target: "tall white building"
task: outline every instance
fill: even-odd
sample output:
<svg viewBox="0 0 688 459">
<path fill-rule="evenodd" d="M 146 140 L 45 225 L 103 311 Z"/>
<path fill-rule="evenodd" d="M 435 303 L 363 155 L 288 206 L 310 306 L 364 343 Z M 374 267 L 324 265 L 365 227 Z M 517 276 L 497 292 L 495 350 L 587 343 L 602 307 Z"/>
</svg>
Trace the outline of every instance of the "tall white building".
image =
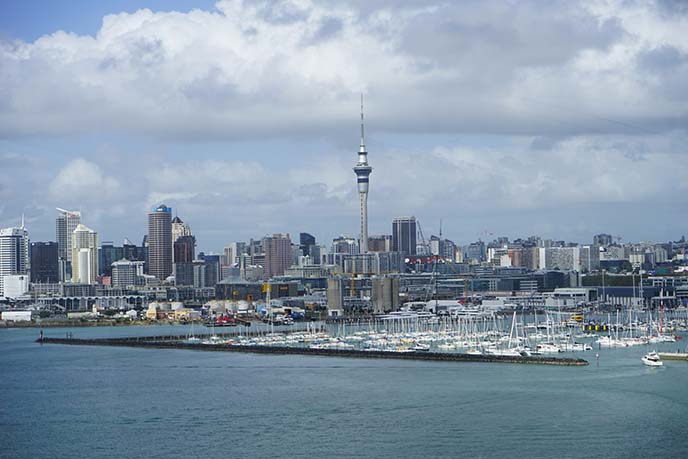
<svg viewBox="0 0 688 459">
<path fill-rule="evenodd" d="M 28 252 L 29 242 L 28 233 L 22 222 L 22 227 L 0 228 L 0 298 L 5 298 L 5 277 L 28 274 L 29 268 L 29 263 Z"/>
<path fill-rule="evenodd" d="M 184 222 L 176 215 L 171 221 L 172 235 L 172 243 L 176 242 L 179 237 L 193 235 L 190 226 Z"/>
<path fill-rule="evenodd" d="M 357 181 L 360 205 L 360 253 L 364 254 L 368 252 L 368 225 L 367 204 L 369 185 L 369 176 L 372 171 L 372 167 L 368 165 L 366 146 L 365 148 L 364 130 L 363 97 L 361 94 L 361 140 L 358 155 L 358 160 L 356 165 L 353 169 L 357 177 Z"/>
<path fill-rule="evenodd" d="M 90 284 L 95 283 L 98 273 L 98 238 L 96 232 L 80 223 L 75 229 L 72 235 L 72 281 L 76 283 L 85 283 Z"/>
<path fill-rule="evenodd" d="M 58 216 L 56 219 L 56 238 L 58 245 L 58 258 L 62 258 L 70 262 L 72 259 L 72 234 L 80 222 L 81 214 L 79 211 L 71 211 L 59 208 L 57 208 Z"/>
<path fill-rule="evenodd" d="M 144 269 L 144 262 L 140 261 L 132 261 L 123 259 L 112 263 L 112 285 L 116 287 L 126 287 L 130 286 L 141 285 L 143 281 Z"/>
<path fill-rule="evenodd" d="M 232 242 L 223 248 L 223 264 L 228 265 L 233 265 L 239 262 L 239 258 L 246 251 L 245 243 L 237 242 Z"/>
<path fill-rule="evenodd" d="M 580 247 L 580 256 L 581 272 L 592 272 L 598 270 L 600 266 L 600 255 L 599 246 L 593 245 L 584 245 Z"/>
<path fill-rule="evenodd" d="M 172 235 L 172 244 L 174 244 L 180 237 L 185 236 L 193 236 L 190 226 L 184 222 L 176 215 L 171 221 Z M 173 249 L 172 254 L 173 263 L 177 261 L 174 258 L 174 251 Z"/>
<path fill-rule="evenodd" d="M 576 246 L 576 247 L 546 247 L 539 248 L 540 253 L 539 258 L 539 269 L 567 271 L 580 271 L 581 266 L 580 255 L 580 248 Z"/>
<path fill-rule="evenodd" d="M 58 258 L 60 281 L 65 281 L 69 279 L 73 252 L 72 251 L 72 236 L 74 231 L 80 222 L 81 214 L 79 211 L 73 211 L 57 208 L 58 216 L 56 219 L 56 240 L 58 244 Z"/>
</svg>

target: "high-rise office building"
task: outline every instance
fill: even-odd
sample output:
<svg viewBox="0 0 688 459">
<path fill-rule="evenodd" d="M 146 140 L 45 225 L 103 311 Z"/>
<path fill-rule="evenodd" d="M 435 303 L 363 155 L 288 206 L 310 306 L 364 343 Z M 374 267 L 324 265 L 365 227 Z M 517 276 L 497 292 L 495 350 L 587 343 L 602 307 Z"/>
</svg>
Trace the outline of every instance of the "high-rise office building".
<svg viewBox="0 0 688 459">
<path fill-rule="evenodd" d="M 446 260 L 455 261 L 456 245 L 450 240 L 441 238 L 441 236 L 432 235 L 429 242 L 430 254 L 438 256 Z"/>
<path fill-rule="evenodd" d="M 172 238 L 173 245 L 180 237 L 187 236 L 192 236 L 192 231 L 188 224 L 184 223 L 177 215 L 171 220 Z M 174 250 L 173 251 L 173 264 L 176 260 Z"/>
<path fill-rule="evenodd" d="M 311 252 L 312 247 L 316 245 L 316 238 L 312 235 L 308 233 L 299 233 L 299 247 L 303 255 L 306 256 L 312 257 Z"/>
<path fill-rule="evenodd" d="M 613 236 L 608 234 L 602 233 L 600 234 L 594 235 L 593 240 L 593 245 L 602 246 L 608 246 L 612 244 L 613 242 Z"/>
<path fill-rule="evenodd" d="M 195 248 L 196 244 L 195 237 L 191 235 L 184 235 L 177 238 L 173 244 L 173 253 L 174 263 L 184 263 L 193 262 L 195 258 Z"/>
<path fill-rule="evenodd" d="M 174 261 L 173 266 L 173 273 L 175 277 L 175 284 L 188 286 L 193 285 L 193 263 L 195 259 L 195 246 L 196 244 L 195 237 L 191 235 L 185 235 L 177 238 L 173 245 L 173 257 Z"/>
<path fill-rule="evenodd" d="M 265 255 L 264 274 L 266 278 L 283 275 L 285 270 L 291 265 L 292 259 L 291 241 L 289 234 L 274 234 L 270 237 L 265 237 L 262 241 L 262 245 Z"/>
<path fill-rule="evenodd" d="M 58 246 L 58 259 L 60 274 L 60 280 L 64 281 L 70 278 L 71 274 L 71 265 L 73 253 L 72 248 L 72 236 L 75 229 L 81 221 L 81 215 L 80 211 L 73 211 L 57 208 L 58 216 L 56 219 L 56 239 Z"/>
<path fill-rule="evenodd" d="M 111 263 L 112 279 L 112 286 L 117 287 L 127 287 L 131 286 L 142 285 L 144 272 L 143 273 L 144 261 L 131 261 L 126 259 L 122 259 Z"/>
<path fill-rule="evenodd" d="M 469 244 L 465 249 L 465 257 L 467 260 L 480 263 L 486 260 L 486 246 L 483 241 L 480 241 Z M 536 266 L 531 269 L 537 269 L 537 261 Z"/>
<path fill-rule="evenodd" d="M 337 254 L 354 254 L 359 253 L 358 246 L 356 239 L 348 237 L 342 235 L 337 238 L 334 238 L 332 242 L 332 253 Z"/>
<path fill-rule="evenodd" d="M 363 102 L 363 97 L 361 94 L 361 138 L 357 164 L 353 169 L 357 177 L 357 181 L 359 197 L 360 211 L 360 253 L 368 253 L 368 226 L 367 203 L 369 187 L 369 177 L 372 171 L 372 167 L 368 165 L 366 146 L 365 148 L 364 127 Z"/>
<path fill-rule="evenodd" d="M 188 224 L 184 223 L 177 215 L 171 220 L 172 234 L 172 242 L 174 243 L 179 237 L 192 235 L 192 231 Z"/>
<path fill-rule="evenodd" d="M 95 283 L 99 272 L 98 265 L 98 238 L 96 232 L 82 224 L 78 224 L 72 235 L 72 282 L 90 284 Z"/>
<path fill-rule="evenodd" d="M 368 248 L 369 252 L 388 252 L 392 251 L 392 235 L 374 235 L 368 237 Z"/>
<path fill-rule="evenodd" d="M 539 248 L 539 269 L 548 270 L 573 271 L 580 271 L 581 264 L 580 261 L 580 248 L 576 246 L 577 247 L 555 247 Z"/>
<path fill-rule="evenodd" d="M 123 243 L 122 252 L 123 250 L 122 258 L 127 260 L 134 261 L 140 261 L 145 262 L 146 258 L 146 252 L 145 247 L 136 245 L 128 239 L 125 238 Z"/>
<path fill-rule="evenodd" d="M 233 242 L 225 246 L 223 251 L 224 253 L 222 263 L 230 266 L 240 262 L 239 261 L 242 254 L 247 253 L 247 244 L 243 242 Z"/>
<path fill-rule="evenodd" d="M 199 259 L 203 260 L 205 267 L 205 287 L 213 287 L 221 280 L 220 263 L 220 255 L 207 255 L 203 253 L 199 253 Z"/>
<path fill-rule="evenodd" d="M 31 282 L 38 283 L 56 283 L 60 281 L 59 273 L 58 254 L 58 242 L 33 242 L 30 244 L 31 276 Z"/>
<path fill-rule="evenodd" d="M 416 235 L 417 227 L 415 216 L 409 217 L 399 217 L 394 219 L 392 225 L 392 252 L 402 252 L 406 255 L 416 255 Z"/>
<path fill-rule="evenodd" d="M 121 260 L 124 256 L 124 251 L 123 247 L 116 247 L 112 241 L 103 241 L 100 245 L 98 256 L 99 274 L 105 276 L 112 276 L 112 264 L 116 261 Z"/>
<path fill-rule="evenodd" d="M 29 261 L 28 255 L 29 249 L 29 242 L 28 233 L 22 222 L 22 227 L 13 227 L 0 229 L 0 298 L 4 298 L 6 293 L 5 288 L 5 278 L 28 275 Z"/>
<path fill-rule="evenodd" d="M 163 281 L 172 274 L 172 236 L 171 213 L 172 209 L 163 204 L 154 209 L 148 216 L 148 273 Z"/>
<path fill-rule="evenodd" d="M 173 266 L 173 274 L 175 278 L 175 285 L 180 286 L 194 286 L 194 261 L 190 262 L 175 262 Z"/>
</svg>

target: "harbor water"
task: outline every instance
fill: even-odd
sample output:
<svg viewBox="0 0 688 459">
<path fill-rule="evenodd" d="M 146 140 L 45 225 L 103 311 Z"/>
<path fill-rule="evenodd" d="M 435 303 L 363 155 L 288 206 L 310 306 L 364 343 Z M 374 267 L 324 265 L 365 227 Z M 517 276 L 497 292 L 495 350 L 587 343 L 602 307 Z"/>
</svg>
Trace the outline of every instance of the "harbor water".
<svg viewBox="0 0 688 459">
<path fill-rule="evenodd" d="M 588 359 L 591 365 L 582 367 L 350 359 L 288 355 L 269 355 L 112 347 L 37 345 L 38 329 L 0 329 L 0 458 L 105 458 L 348 457 L 395 458 L 440 457 L 688 457 L 688 362 L 666 362 L 664 368 L 645 367 L 639 359 L 650 350 L 674 351 L 687 345 L 682 342 L 562 354 Z M 188 333 L 188 328 L 174 326 L 46 329 L 46 336 L 83 338 Z"/>
</svg>

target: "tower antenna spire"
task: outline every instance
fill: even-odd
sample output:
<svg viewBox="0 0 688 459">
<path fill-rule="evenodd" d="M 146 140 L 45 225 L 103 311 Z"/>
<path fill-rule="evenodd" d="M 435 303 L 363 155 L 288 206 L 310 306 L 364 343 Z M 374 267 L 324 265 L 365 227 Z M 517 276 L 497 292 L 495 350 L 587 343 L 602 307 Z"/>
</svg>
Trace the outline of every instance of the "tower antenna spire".
<svg viewBox="0 0 688 459">
<path fill-rule="evenodd" d="M 361 120 L 361 147 L 365 147 L 364 128 L 364 119 L 363 98 L 363 93 L 361 93 L 361 114 L 360 112 Z"/>
</svg>

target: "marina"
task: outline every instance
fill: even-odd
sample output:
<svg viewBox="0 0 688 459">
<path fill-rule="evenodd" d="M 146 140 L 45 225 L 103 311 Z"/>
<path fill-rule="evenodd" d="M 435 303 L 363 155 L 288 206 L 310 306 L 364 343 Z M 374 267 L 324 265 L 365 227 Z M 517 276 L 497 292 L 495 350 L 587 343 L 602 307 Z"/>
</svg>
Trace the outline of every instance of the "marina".
<svg viewBox="0 0 688 459">
<path fill-rule="evenodd" d="M 143 337 L 137 336 L 93 339 L 41 335 L 37 342 L 44 344 L 52 344 L 117 346 L 272 354 L 292 354 L 343 357 L 500 363 L 525 363 L 574 366 L 588 365 L 588 361 L 578 356 L 604 349 L 612 350 L 632 347 L 674 343 L 683 337 L 677 333 L 685 329 L 685 324 L 679 315 L 661 322 L 653 321 L 651 313 L 645 323 L 631 312 L 624 318 L 618 313 L 615 324 L 603 327 L 605 331 L 590 333 L 582 323 L 583 315 L 574 315 L 580 322 L 558 314 L 532 315 L 514 313 L 508 315 L 442 317 L 405 311 L 403 313 L 369 320 L 331 322 L 300 322 L 289 325 L 261 324 L 249 328 L 240 327 L 227 331 L 216 332 L 215 326 L 206 327 L 203 333 L 197 334 L 192 324 L 187 333 Z M 678 352 L 667 357 L 676 360 L 683 359 L 684 353 Z M 659 355 L 655 354 L 652 359 L 642 361 L 650 366 Z"/>
</svg>

